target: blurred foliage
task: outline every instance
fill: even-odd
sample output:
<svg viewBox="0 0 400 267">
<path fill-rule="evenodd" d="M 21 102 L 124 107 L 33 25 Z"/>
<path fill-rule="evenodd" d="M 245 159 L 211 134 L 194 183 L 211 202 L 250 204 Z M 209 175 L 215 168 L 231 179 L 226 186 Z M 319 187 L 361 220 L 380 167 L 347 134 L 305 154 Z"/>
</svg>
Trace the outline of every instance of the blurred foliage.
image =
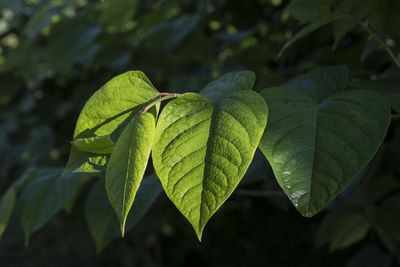
<svg viewBox="0 0 400 267">
<path fill-rule="evenodd" d="M 359 21 L 366 23 L 400 61 L 400 5 L 398 0 L 327 0 L 322 1 L 252 0 L 247 2 L 236 0 L 156 0 L 152 1 L 124 0 L 0 0 L 0 151 L 2 155 L 0 159 L 0 232 L 9 215 L 10 221 L 0 243 L 1 266 L 288 266 L 398 266 L 400 261 L 400 166 L 400 131 L 399 116 L 395 113 L 383 146 L 374 158 L 350 185 L 325 211 L 310 219 L 303 218 L 281 194 L 264 157 L 258 153 L 238 190 L 209 223 L 202 242 L 198 243 L 189 225 L 163 194 L 136 227 L 127 233 L 124 239 L 116 238 L 98 256 L 85 219 L 85 206 L 100 204 L 102 200 L 95 200 L 94 184 L 104 178 L 99 174 L 74 185 L 83 191 L 75 195 L 63 190 L 63 199 L 49 200 L 57 216 L 46 218 L 29 227 L 40 230 L 33 234 L 28 247 L 24 247 L 23 231 L 19 221 L 20 208 L 10 213 L 16 193 L 15 206 L 31 199 L 22 197 L 29 188 L 40 182 L 48 184 L 47 190 L 62 190 L 64 181 L 54 180 L 54 174 L 37 178 L 37 169 L 62 167 L 66 164 L 75 122 L 81 108 L 90 95 L 109 79 L 128 70 L 142 70 L 162 92 L 198 91 L 209 81 L 226 72 L 245 69 L 253 70 L 257 75 L 256 90 L 281 85 L 296 75 L 322 66 L 341 64 L 349 66 L 352 86 L 375 89 L 388 97 L 395 111 L 399 111 L 400 73 L 384 47 L 359 25 Z M 285 43 L 290 44 L 280 58 L 278 54 Z M 302 36 L 296 42 L 286 43 L 297 34 Z M 266 194 L 247 194 L 260 189 Z M 66 210 L 60 211 L 63 202 Z M 21 211 L 26 215 L 33 211 Z M 46 222 L 46 227 L 39 229 Z"/>
</svg>

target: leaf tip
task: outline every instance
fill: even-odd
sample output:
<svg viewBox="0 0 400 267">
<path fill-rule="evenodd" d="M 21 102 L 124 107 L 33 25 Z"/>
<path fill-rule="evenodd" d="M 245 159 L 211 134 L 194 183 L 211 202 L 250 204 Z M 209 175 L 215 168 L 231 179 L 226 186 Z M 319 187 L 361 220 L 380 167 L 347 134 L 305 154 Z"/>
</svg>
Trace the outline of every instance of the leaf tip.
<svg viewBox="0 0 400 267">
<path fill-rule="evenodd" d="M 125 232 L 125 226 L 126 220 L 122 221 L 124 222 L 121 222 L 120 226 L 121 230 L 121 237 L 124 238 Z"/>
</svg>

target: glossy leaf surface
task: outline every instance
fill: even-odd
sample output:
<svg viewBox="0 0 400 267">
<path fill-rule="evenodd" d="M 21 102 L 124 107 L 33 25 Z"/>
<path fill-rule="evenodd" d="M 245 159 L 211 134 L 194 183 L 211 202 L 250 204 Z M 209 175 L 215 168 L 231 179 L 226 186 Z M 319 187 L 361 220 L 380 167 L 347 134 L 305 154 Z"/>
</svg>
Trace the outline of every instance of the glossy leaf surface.
<svg viewBox="0 0 400 267">
<path fill-rule="evenodd" d="M 385 99 L 374 91 L 364 90 L 352 90 L 335 93 L 328 97 L 315 99 L 303 92 L 294 89 L 282 87 L 264 89 L 261 93 L 269 104 L 270 114 L 270 120 L 260 144 L 260 148 L 270 162 L 277 180 L 291 201 L 304 216 L 313 216 L 322 209 L 342 191 L 346 186 L 366 165 L 376 152 L 383 140 L 390 122 L 390 107 Z"/>
</svg>

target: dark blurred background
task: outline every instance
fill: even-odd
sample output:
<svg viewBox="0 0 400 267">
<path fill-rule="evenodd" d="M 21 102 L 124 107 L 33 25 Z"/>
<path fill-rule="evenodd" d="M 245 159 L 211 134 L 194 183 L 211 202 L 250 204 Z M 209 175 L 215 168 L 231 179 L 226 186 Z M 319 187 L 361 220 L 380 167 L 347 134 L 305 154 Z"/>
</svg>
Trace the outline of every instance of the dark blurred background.
<svg viewBox="0 0 400 267">
<path fill-rule="evenodd" d="M 149 1 L 127 0 L 0 0 L 0 195 L 30 168 L 64 167 L 67 161 L 76 120 L 86 100 L 109 79 L 128 70 L 142 70 L 160 92 L 198 92 L 205 84 L 227 72 L 248 69 L 257 73 L 256 92 L 267 87 L 280 85 L 297 74 L 323 66 L 341 64 L 349 66 L 352 81 L 372 81 L 382 78 L 399 79 L 400 75 L 384 49 L 353 21 L 337 21 L 320 28 L 293 45 L 279 58 L 278 53 L 284 44 L 307 23 L 287 0 L 161 0 Z M 382 148 L 360 176 L 325 210 L 311 219 L 303 218 L 292 206 L 279 188 L 265 158 L 258 152 L 242 184 L 209 222 L 200 244 L 189 224 L 162 192 L 143 219 L 123 238 L 114 238 L 98 255 L 85 219 L 84 204 L 94 181 L 89 181 L 83 188 L 70 214 L 62 210 L 32 236 L 28 246 L 24 246 L 24 235 L 15 209 L 0 243 L 0 266 L 256 266 L 398 266 L 400 257 L 400 191 L 399 168 L 400 124 L 396 118 L 392 123 Z M 315 0 L 310 2 L 328 3 L 330 9 L 346 4 L 365 21 L 383 21 L 377 29 L 387 44 L 397 53 L 400 40 L 400 7 L 397 0 L 335 1 Z M 386 8 L 376 8 L 377 2 L 384 3 Z M 399 82 L 393 88 L 400 90 Z"/>
</svg>

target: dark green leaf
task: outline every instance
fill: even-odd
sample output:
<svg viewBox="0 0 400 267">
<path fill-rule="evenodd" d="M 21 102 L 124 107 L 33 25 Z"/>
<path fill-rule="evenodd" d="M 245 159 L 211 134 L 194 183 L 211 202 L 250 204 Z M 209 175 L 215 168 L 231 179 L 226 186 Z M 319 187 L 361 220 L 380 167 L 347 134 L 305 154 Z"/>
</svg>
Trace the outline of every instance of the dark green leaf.
<svg viewBox="0 0 400 267">
<path fill-rule="evenodd" d="M 399 113 L 400 113 L 400 80 L 398 79 L 379 79 L 381 80 L 371 81 L 357 81 L 351 82 L 351 86 L 354 88 L 364 88 L 374 90 L 379 93 L 387 97 L 387 98 L 393 109 Z"/>
<path fill-rule="evenodd" d="M 385 99 L 374 91 L 366 90 L 352 90 L 339 92 L 318 101 L 298 90 L 282 87 L 264 89 L 261 93 L 269 104 L 270 120 L 260 144 L 260 148 L 270 162 L 277 180 L 291 201 L 304 216 L 312 216 L 316 214 L 338 195 L 355 176 L 363 169 L 379 148 L 384 138 L 391 119 L 390 112 L 390 107 Z"/>
<path fill-rule="evenodd" d="M 347 16 L 346 14 L 339 12 L 335 12 L 330 14 L 329 15 L 314 21 L 303 28 L 297 33 L 287 42 L 284 45 L 281 49 L 279 53 L 280 57 L 282 55 L 285 50 L 291 46 L 291 45 L 312 32 L 331 22 L 345 17 Z"/>
<path fill-rule="evenodd" d="M 29 183 L 24 188 L 20 196 L 18 204 L 18 208 L 21 221 L 24 230 L 27 243 L 32 232 L 33 232 L 39 229 L 53 217 L 75 193 L 80 184 L 80 180 L 85 176 L 71 173 L 60 176 L 63 170 L 60 168 L 53 168 L 51 169 L 43 169 L 37 172 Z"/>
<path fill-rule="evenodd" d="M 347 67 L 348 66 L 341 65 L 335 66 L 323 67 L 307 73 L 297 76 L 283 85 L 285 87 L 296 89 L 303 91 L 311 96 L 317 100 L 321 100 L 337 92 L 342 91 L 346 88 L 348 83 L 349 71 Z"/>
<path fill-rule="evenodd" d="M 98 255 L 109 243 L 113 239 L 120 236 L 120 225 L 108 200 L 104 185 L 104 180 L 99 180 L 93 187 L 89 194 L 88 198 L 85 204 L 85 214 L 91 235 L 95 242 Z M 127 223 L 127 231 L 133 228 L 145 214 L 160 194 L 162 189 L 156 177 L 150 176 L 144 178 L 140 186 L 132 209 L 128 216 Z"/>
<path fill-rule="evenodd" d="M 8 222 L 9 219 L 12 213 L 16 196 L 16 192 L 13 188 L 9 188 L 4 194 L 1 199 L 0 204 L 0 240 L 7 226 Z"/>
<path fill-rule="evenodd" d="M 303 21 L 313 21 L 329 15 L 331 3 L 332 0 L 292 0 L 289 4 L 286 9 L 292 16 L 298 20 Z"/>
</svg>

